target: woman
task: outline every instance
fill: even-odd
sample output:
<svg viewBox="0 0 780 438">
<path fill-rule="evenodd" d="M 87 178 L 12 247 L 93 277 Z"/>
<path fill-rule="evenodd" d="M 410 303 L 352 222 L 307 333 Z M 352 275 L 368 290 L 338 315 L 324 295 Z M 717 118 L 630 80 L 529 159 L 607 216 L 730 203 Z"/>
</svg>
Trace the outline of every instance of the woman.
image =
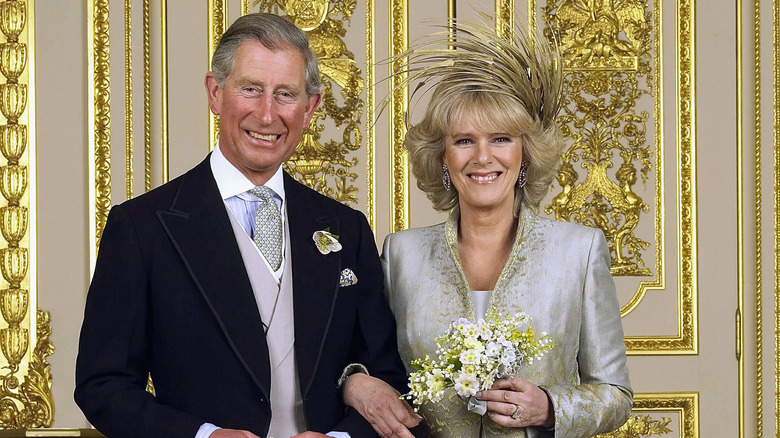
<svg viewBox="0 0 780 438">
<path fill-rule="evenodd" d="M 540 37 L 534 41 L 517 31 L 511 41 L 497 36 L 491 28 L 458 25 L 407 53 L 411 65 L 409 82 L 419 80 L 434 90 L 422 120 L 409 128 L 405 143 L 418 187 L 425 192 L 437 210 L 452 211 L 445 224 L 393 233 L 384 240 L 383 256 L 387 298 L 397 320 L 399 350 L 409 372 L 413 359 L 436 355 L 435 338 L 445 333 L 453 321 L 465 317 L 473 321 L 494 310 L 499 314 L 525 312 L 533 318 L 533 330 L 550 334 L 555 348 L 523 370 L 522 375 L 498 379 L 491 389 L 478 393 L 477 398 L 487 401 L 488 414 L 483 418 L 468 411 L 466 402 L 451 390 L 441 403 L 419 407 L 434 437 L 516 436 L 521 437 L 587 437 L 619 428 L 629 416 L 632 401 L 618 301 L 610 271 L 610 253 L 601 230 L 540 218 L 536 212 L 552 181 L 563 146 L 554 119 L 560 105 L 562 73 L 557 53 Z M 399 423 L 375 405 L 373 416 L 365 406 L 358 408 L 384 437 L 391 435 Z M 349 403 L 351 390 L 346 388 L 345 399 Z"/>
</svg>

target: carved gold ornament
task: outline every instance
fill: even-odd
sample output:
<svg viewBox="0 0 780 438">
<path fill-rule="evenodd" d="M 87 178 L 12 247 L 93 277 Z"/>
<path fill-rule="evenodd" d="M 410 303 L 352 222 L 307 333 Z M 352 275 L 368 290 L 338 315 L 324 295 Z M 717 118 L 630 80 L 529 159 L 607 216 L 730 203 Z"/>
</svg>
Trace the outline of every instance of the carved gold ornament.
<svg viewBox="0 0 780 438">
<path fill-rule="evenodd" d="M 632 438 L 663 437 L 696 438 L 700 435 L 698 430 L 699 416 L 699 393 L 636 393 L 634 397 L 634 404 L 631 415 L 625 424 L 613 432 L 598 435 L 593 438 Z M 672 418 L 677 420 L 673 423 Z"/>
<path fill-rule="evenodd" d="M 0 126 L 0 150 L 6 162 L 0 166 L 0 193 L 4 198 L 0 203 L 0 231 L 4 240 L 0 243 L 0 273 L 7 287 L 0 291 L 0 349 L 2 353 L 0 381 L 0 429 L 49 427 L 53 419 L 52 382 L 49 365 L 45 359 L 54 351 L 49 336 L 51 331 L 48 312 L 30 310 L 30 264 L 35 262 L 30 260 L 30 217 L 29 176 L 27 155 L 28 127 L 23 119 L 28 111 L 28 85 L 20 82 L 25 76 L 28 59 L 28 45 L 18 40 L 25 30 L 28 11 L 26 2 L 12 0 L 0 2 L 0 30 L 6 40 L 0 44 L 0 72 L 5 78 L 5 83 L 0 83 L 0 110 L 5 120 Z"/>
<path fill-rule="evenodd" d="M 646 183 L 653 164 L 654 153 L 646 138 L 649 112 L 637 110 L 637 103 L 644 96 L 653 96 L 650 47 L 652 26 L 650 12 L 641 0 L 562 0 L 542 7 L 548 37 L 558 39 L 566 75 L 562 112 L 558 118 L 563 134 L 569 145 L 563 155 L 563 163 L 556 177 L 561 188 L 545 211 L 560 220 L 573 221 L 603 229 L 608 242 L 612 258 L 612 274 L 620 276 L 652 276 L 651 270 L 645 267 L 643 253 L 651 244 L 634 233 L 641 217 L 650 207 L 634 190 L 638 175 Z M 586 170 L 581 176 L 577 168 Z"/>
<path fill-rule="evenodd" d="M 632 415 L 623 426 L 613 432 L 598 435 L 598 438 L 634 438 L 666 435 L 672 432 L 668 427 L 671 419 L 663 416 L 661 420 L 655 419 L 648 415 Z"/>
<path fill-rule="evenodd" d="M 361 123 L 364 103 L 360 96 L 365 86 L 362 73 L 342 38 L 347 34 L 344 23 L 348 24 L 356 6 L 356 0 L 255 0 L 253 6 L 259 6 L 260 11 L 283 15 L 307 34 L 312 49 L 318 57 L 322 83 L 322 105 L 315 111 L 312 121 L 296 151 L 285 165 L 286 170 L 302 183 L 332 198 L 345 203 L 357 203 L 357 189 L 353 184 L 359 175 L 352 168 L 358 164 L 357 157 L 349 157 L 350 153 L 360 149 L 362 140 Z M 339 132 L 341 136 L 333 139 L 331 134 Z M 324 136 L 331 139 L 323 141 Z"/>
</svg>

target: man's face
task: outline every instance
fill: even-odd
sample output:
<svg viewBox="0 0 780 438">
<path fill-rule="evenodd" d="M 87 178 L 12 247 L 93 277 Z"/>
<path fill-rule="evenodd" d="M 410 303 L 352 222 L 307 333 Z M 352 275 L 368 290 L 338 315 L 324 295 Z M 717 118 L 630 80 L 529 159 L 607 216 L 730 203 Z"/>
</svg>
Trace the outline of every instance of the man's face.
<svg viewBox="0 0 780 438">
<path fill-rule="evenodd" d="M 244 41 L 238 48 L 233 69 L 221 88 L 210 71 L 206 76 L 205 82 L 211 111 L 220 117 L 219 147 L 225 157 L 249 179 L 256 185 L 262 185 L 276 172 L 280 165 L 292 155 L 312 117 L 320 99 L 320 94 L 307 98 L 305 91 L 305 61 L 302 53 L 295 49 L 287 48 L 271 51 L 257 41 Z"/>
</svg>

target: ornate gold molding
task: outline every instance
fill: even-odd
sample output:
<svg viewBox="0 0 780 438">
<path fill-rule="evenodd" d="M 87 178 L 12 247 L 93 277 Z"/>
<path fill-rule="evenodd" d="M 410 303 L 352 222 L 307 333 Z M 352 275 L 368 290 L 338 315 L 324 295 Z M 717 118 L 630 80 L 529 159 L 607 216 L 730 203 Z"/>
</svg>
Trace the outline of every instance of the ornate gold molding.
<svg viewBox="0 0 780 438">
<path fill-rule="evenodd" d="M 668 427 L 672 419 L 668 417 L 657 418 L 657 414 L 666 413 L 676 414 L 679 426 L 678 438 L 699 438 L 698 425 L 699 421 L 698 406 L 698 393 L 660 393 L 658 394 L 635 394 L 632 414 L 627 422 L 617 430 L 610 433 L 597 435 L 598 438 L 639 438 L 655 436 L 664 436 L 674 432 Z"/>
<path fill-rule="evenodd" d="M 514 0 L 494 0 L 494 13 L 495 29 L 497 34 L 501 35 L 507 32 L 511 32 L 511 30 L 515 28 L 515 4 Z"/>
<path fill-rule="evenodd" d="M 774 92 L 773 115 L 774 130 L 773 145 L 773 153 L 774 165 L 773 174 L 774 216 L 774 289 L 775 299 L 774 308 L 775 318 L 774 322 L 775 332 L 775 422 L 775 429 L 776 433 L 780 432 L 780 397 L 776 396 L 780 393 L 780 0 L 773 0 L 773 13 L 772 17 L 773 37 L 773 88 Z"/>
<path fill-rule="evenodd" d="M 2 196 L 0 211 L 0 272 L 7 288 L 0 290 L 0 311 L 4 328 L 0 328 L 0 344 L 2 372 L 0 376 L 0 429 L 17 428 L 34 428 L 50 426 L 53 419 L 52 381 L 47 357 L 54 351 L 50 339 L 49 313 L 37 309 L 37 291 L 35 287 L 35 198 L 34 91 L 28 84 L 34 76 L 34 3 L 12 0 L 0 2 L 0 30 L 4 39 L 0 46 L 0 71 L 6 80 L 0 84 L 0 111 L 4 118 L 0 128 L 0 151 L 7 162 L 0 169 L 0 192 Z"/>
<path fill-rule="evenodd" d="M 744 182 L 743 161 L 744 148 L 742 118 L 743 93 L 742 48 L 743 41 L 742 34 L 742 0 L 736 0 L 736 7 L 736 71 L 736 101 L 736 132 L 737 158 L 736 162 L 737 184 L 737 302 L 736 325 L 736 347 L 738 366 L 738 423 L 739 437 L 744 437 L 745 433 L 745 360 L 743 356 L 744 346 L 744 323 L 745 271 L 746 267 L 744 253 Z M 756 260 L 756 267 L 757 295 L 760 295 L 760 255 Z M 757 388 L 758 392 L 757 403 L 757 415 L 761 416 L 762 403 L 760 394 L 763 390 L 760 383 Z M 761 324 L 760 310 L 760 301 L 757 310 L 757 335 L 760 340 L 762 335 L 760 328 Z M 756 201 L 756 222 L 760 224 L 760 196 Z M 756 135 L 760 135 L 760 121 L 756 121 Z M 759 357 L 762 353 L 762 348 L 760 343 L 756 352 Z M 760 172 L 756 176 L 756 184 L 760 184 Z M 761 430 L 762 426 L 759 420 L 757 430 Z M 760 153 L 756 156 L 757 164 L 760 160 Z M 759 52 L 761 46 L 757 45 L 755 49 Z M 756 231 L 760 234 L 760 225 Z M 757 364 L 761 368 L 761 359 Z M 761 379 L 760 373 L 756 378 Z M 760 253 L 760 244 L 758 248 Z"/>
<path fill-rule="evenodd" d="M 93 127 L 89 131 L 89 148 L 90 164 L 89 168 L 91 183 L 89 188 L 90 210 L 90 273 L 94 268 L 98 247 L 111 203 L 110 125 L 110 66 L 109 43 L 109 0 L 91 0 L 88 6 L 89 40 L 89 51 L 92 55 L 89 59 L 89 92 L 93 99 L 89 111 Z"/>
<path fill-rule="evenodd" d="M 161 39 L 161 163 L 162 183 L 168 182 L 169 178 L 168 133 L 168 69 L 167 26 L 167 0 L 160 0 L 160 17 Z"/>
<path fill-rule="evenodd" d="M 677 228 L 677 257 L 682 261 L 678 264 L 677 285 L 677 301 L 679 306 L 678 321 L 678 333 L 674 336 L 646 336 L 626 337 L 628 353 L 633 355 L 682 354 L 698 354 L 698 322 L 697 303 L 698 285 L 697 274 L 698 270 L 697 237 L 696 225 L 697 217 L 696 137 L 695 62 L 695 3 L 690 0 L 678 0 L 676 4 L 678 21 L 676 51 L 677 67 L 676 72 L 678 121 L 677 126 L 676 156 L 677 172 L 680 181 L 677 190 L 678 203 L 680 207 L 680 216 Z M 657 225 L 656 234 L 660 230 Z"/>
<path fill-rule="evenodd" d="M 124 58 L 125 114 L 125 180 L 126 198 L 129 199 L 133 197 L 133 115 L 132 56 L 132 0 L 125 0 L 124 5 Z"/>
<path fill-rule="evenodd" d="M 375 119 L 375 112 L 376 70 L 375 66 L 376 58 L 375 36 L 374 31 L 376 24 L 376 16 L 373 0 L 366 0 L 365 4 L 366 10 L 366 89 L 366 146 L 366 208 L 365 212 L 371 229 L 376 232 L 376 166 L 375 143 L 376 138 Z"/>
<path fill-rule="evenodd" d="M 227 19 L 228 15 L 227 6 L 224 0 L 207 0 L 208 16 L 208 43 L 207 47 L 208 53 L 207 55 L 208 63 L 206 70 L 210 70 L 211 57 L 218 44 L 219 40 L 227 27 Z M 209 139 L 208 150 L 212 150 L 219 136 L 219 117 L 212 114 L 209 110 Z"/>
<path fill-rule="evenodd" d="M 762 229 L 763 215 L 762 200 L 761 117 L 761 81 L 760 0 L 753 0 L 753 73 L 754 87 L 753 91 L 754 107 L 753 115 L 754 131 L 754 165 L 752 182 L 755 188 L 755 209 L 754 213 L 755 235 L 755 302 L 755 356 L 756 364 L 755 379 L 756 415 L 755 420 L 756 436 L 763 436 L 763 313 L 763 291 Z M 745 361 L 744 353 L 745 339 L 744 309 L 746 280 L 745 239 L 745 199 L 744 144 L 743 107 L 744 103 L 743 92 L 744 77 L 743 56 L 743 17 L 742 12 L 743 2 L 739 0 L 736 3 L 736 25 L 737 105 L 736 109 L 737 153 L 737 270 L 738 293 L 737 326 L 737 337 L 739 425 L 739 437 L 745 437 L 746 410 Z"/>
<path fill-rule="evenodd" d="M 389 105 L 389 125 L 391 130 L 390 141 L 390 160 L 392 175 L 390 185 L 392 201 L 391 210 L 391 233 L 409 228 L 409 200 L 408 196 L 409 188 L 408 158 L 402 143 L 406 132 L 405 118 L 408 102 L 408 87 L 399 87 L 399 83 L 405 83 L 407 75 L 403 73 L 398 73 L 391 76 L 388 82 L 390 96 Z M 398 56 L 408 49 L 408 0 L 391 0 L 390 5 L 391 34 L 390 43 L 390 57 L 394 60 L 391 65 L 392 71 L 402 72 L 408 58 Z"/>
<path fill-rule="evenodd" d="M 144 190 L 148 191 L 152 189 L 151 132 L 151 54 L 150 31 L 151 24 L 150 13 L 150 0 L 143 0 L 143 74 L 144 88 L 143 92 L 144 106 Z"/>
</svg>

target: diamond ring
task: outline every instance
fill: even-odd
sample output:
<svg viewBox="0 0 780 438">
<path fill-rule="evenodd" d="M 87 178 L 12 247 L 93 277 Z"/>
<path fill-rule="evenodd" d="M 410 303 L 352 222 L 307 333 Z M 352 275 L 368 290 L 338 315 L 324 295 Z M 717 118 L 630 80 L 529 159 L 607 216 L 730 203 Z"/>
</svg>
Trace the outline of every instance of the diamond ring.
<svg viewBox="0 0 780 438">
<path fill-rule="evenodd" d="M 518 405 L 517 404 L 515 411 L 512 413 L 511 418 L 517 420 L 521 419 L 522 415 L 522 414 L 520 410 L 520 406 Z"/>
</svg>

